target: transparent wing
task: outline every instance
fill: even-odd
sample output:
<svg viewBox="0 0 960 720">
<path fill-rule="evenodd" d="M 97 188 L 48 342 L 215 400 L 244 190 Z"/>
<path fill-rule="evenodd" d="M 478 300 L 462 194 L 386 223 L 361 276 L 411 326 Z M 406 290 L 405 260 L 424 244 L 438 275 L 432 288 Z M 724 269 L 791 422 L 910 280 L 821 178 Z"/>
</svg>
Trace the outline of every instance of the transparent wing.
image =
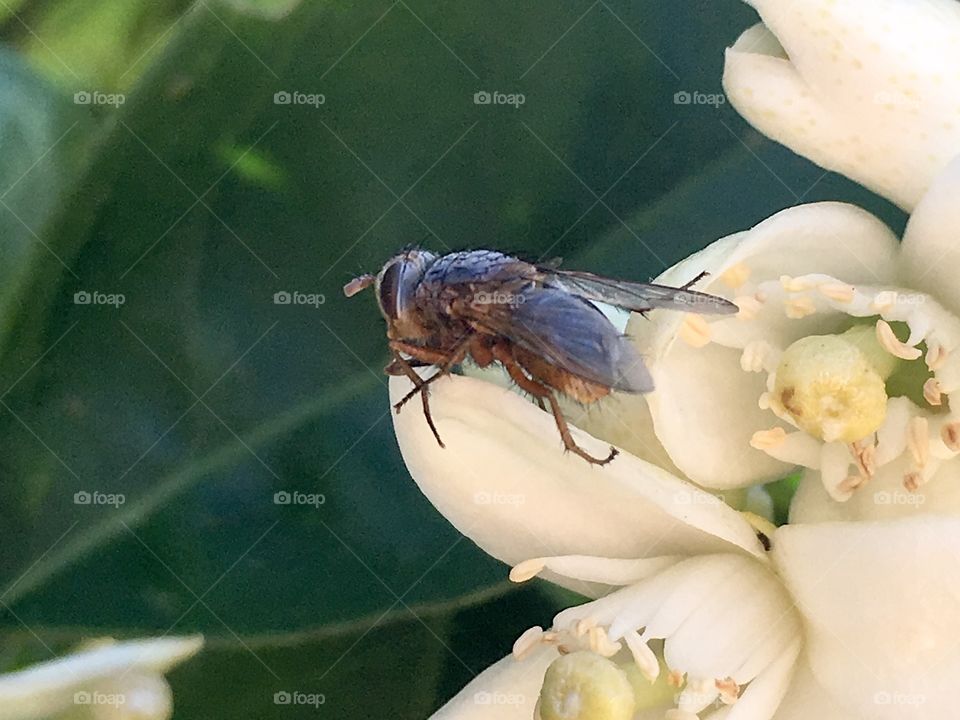
<svg viewBox="0 0 960 720">
<path fill-rule="evenodd" d="M 557 270 L 547 267 L 540 267 L 547 285 L 561 288 L 581 297 L 638 312 L 642 312 L 656 308 L 664 308 L 706 314 L 733 314 L 739 310 L 736 305 L 720 297 L 683 288 L 676 288 L 662 285 L 616 280 L 586 272 Z"/>
<path fill-rule="evenodd" d="M 653 389 L 653 382 L 639 354 L 630 341 L 618 331 L 596 307 L 563 289 L 540 286 L 529 286 L 514 296 L 511 304 L 474 306 L 472 320 L 486 331 L 501 335 L 559 368 L 582 378 L 617 390 L 637 393 L 648 392 Z"/>
</svg>

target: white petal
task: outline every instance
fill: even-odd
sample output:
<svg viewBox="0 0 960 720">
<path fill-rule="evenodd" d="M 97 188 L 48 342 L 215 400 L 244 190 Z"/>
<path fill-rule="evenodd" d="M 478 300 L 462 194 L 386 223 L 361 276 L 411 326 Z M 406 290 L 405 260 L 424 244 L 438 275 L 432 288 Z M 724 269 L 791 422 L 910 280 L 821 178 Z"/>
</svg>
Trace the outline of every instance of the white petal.
<svg viewBox="0 0 960 720">
<path fill-rule="evenodd" d="M 772 544 L 775 562 L 804 619 L 807 653 L 814 676 L 843 709 L 860 718 L 883 719 L 954 717 L 956 705 L 956 678 L 960 676 L 960 575 L 957 571 L 956 549 L 960 543 L 960 519 L 926 515 L 913 518 L 890 521 L 782 526 Z"/>
<path fill-rule="evenodd" d="M 592 466 L 579 457 L 564 451 L 552 416 L 507 390 L 473 378 L 448 377 L 431 386 L 430 407 L 445 448 L 439 448 L 415 399 L 394 416 L 396 434 L 407 468 L 426 496 L 451 523 L 491 555 L 512 565 L 533 557 L 564 555 L 592 555 L 616 558 L 640 558 L 666 555 L 745 550 L 758 556 L 764 555 L 754 532 L 740 514 L 707 493 L 625 452 L 603 467 Z M 572 427 L 575 438 L 589 453 L 605 456 L 609 446 Z M 407 379 L 391 378 L 391 400 L 396 401 L 412 387 Z M 593 593 L 589 587 L 576 586 L 579 590 Z"/>
<path fill-rule="evenodd" d="M 171 638 L 165 638 L 98 644 L 65 657 L 37 664 L 17 672 L 0 675 L 0 720 L 25 720 L 45 717 L 73 706 L 74 693 L 91 689 L 128 674 L 133 683 L 137 676 L 162 674 L 195 654 L 203 644 L 202 637 Z"/>
<path fill-rule="evenodd" d="M 757 407 L 759 397 L 766 388 L 762 374 L 742 371 L 739 351 L 713 343 L 696 349 L 677 337 L 685 317 L 678 312 L 652 312 L 650 321 L 636 314 L 627 327 L 650 366 L 656 389 L 644 399 L 621 398 L 619 416 L 627 426 L 633 426 L 632 418 L 651 412 L 657 437 L 679 469 L 698 484 L 717 489 L 743 486 L 783 476 L 791 467 L 748 445 L 753 432 L 775 425 L 774 415 Z M 703 271 L 712 273 L 697 288 L 718 294 L 736 295 L 725 285 L 724 274 L 732 268 L 743 268 L 749 273 L 748 287 L 786 275 L 798 276 L 816 272 L 839 277 L 850 283 L 888 284 L 895 281 L 898 243 L 892 232 L 876 218 L 854 206 L 838 203 L 818 203 L 790 208 L 767 219 L 748 232 L 723 239 L 664 273 L 657 281 L 680 286 Z M 747 323 L 759 334 L 785 344 L 812 332 L 834 332 L 838 313 L 813 315 L 801 321 L 789 319 L 779 310 Z M 628 436 L 621 439 L 626 447 L 635 448 Z M 745 323 L 739 319 L 720 320 L 724 323 Z"/>
<path fill-rule="evenodd" d="M 942 303 L 956 314 L 960 314 L 960 283 L 956 280 L 960 269 L 960 190 L 960 157 L 939 176 L 917 206 L 912 214 L 904 235 L 902 253 L 906 283 L 912 287 L 931 293 Z"/>
<path fill-rule="evenodd" d="M 807 0 L 793 3 L 776 0 L 750 0 L 778 45 L 759 28 L 750 28 L 727 53 L 724 87 L 734 107 L 757 129 L 824 167 L 845 174 L 909 209 L 918 201 L 937 174 L 960 150 L 960 75 L 956 72 L 960 64 L 960 7 L 951 0 L 925 0 L 877 3 L 870 0 Z"/>
<path fill-rule="evenodd" d="M 811 718 L 820 718 L 826 720 L 863 720 L 858 716 L 852 715 L 842 710 L 824 688 L 816 681 L 805 658 L 802 654 L 796 665 L 787 694 L 783 699 L 773 720 L 811 720 Z"/>
<path fill-rule="evenodd" d="M 729 712 L 724 716 L 725 720 L 766 720 L 773 717 L 775 711 L 780 705 L 790 686 L 801 645 L 800 639 L 798 638 L 783 647 L 778 657 L 751 682 L 736 703 L 731 706 Z"/>
<path fill-rule="evenodd" d="M 432 716 L 432 720 L 532 720 L 547 667 L 558 657 L 555 648 L 543 645 L 535 649 L 520 662 L 511 655 L 501 660 L 479 674 L 454 697 Z"/>
</svg>

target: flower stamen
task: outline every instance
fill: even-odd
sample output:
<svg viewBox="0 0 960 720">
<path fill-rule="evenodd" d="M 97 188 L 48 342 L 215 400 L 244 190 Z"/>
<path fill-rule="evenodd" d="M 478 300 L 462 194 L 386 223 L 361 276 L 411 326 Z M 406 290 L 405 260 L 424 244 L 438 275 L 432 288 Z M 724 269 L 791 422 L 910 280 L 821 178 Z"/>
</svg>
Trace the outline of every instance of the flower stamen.
<svg viewBox="0 0 960 720">
<path fill-rule="evenodd" d="M 679 331 L 680 337 L 692 347 L 697 348 L 703 347 L 710 343 L 711 339 L 711 332 L 710 327 L 706 320 L 700 315 L 693 313 L 688 313 L 682 322 Z"/>
<path fill-rule="evenodd" d="M 817 308 L 811 297 L 802 294 L 801 296 L 793 297 L 784 300 L 785 312 L 788 318 L 793 319 L 800 319 L 817 313 Z"/>
<path fill-rule="evenodd" d="M 726 269 L 720 276 L 721 281 L 733 290 L 737 290 L 745 284 L 749 278 L 751 273 L 750 269 L 745 263 L 739 262 Z"/>
<path fill-rule="evenodd" d="M 927 403 L 932 406 L 940 406 L 942 403 L 942 393 L 940 381 L 932 377 L 926 380 L 923 386 L 923 396 Z"/>
<path fill-rule="evenodd" d="M 922 354 L 919 348 L 913 347 L 902 342 L 898 339 L 889 323 L 882 319 L 877 319 L 876 332 L 877 339 L 883 348 L 888 352 L 895 357 L 906 360 L 917 360 Z"/>
</svg>

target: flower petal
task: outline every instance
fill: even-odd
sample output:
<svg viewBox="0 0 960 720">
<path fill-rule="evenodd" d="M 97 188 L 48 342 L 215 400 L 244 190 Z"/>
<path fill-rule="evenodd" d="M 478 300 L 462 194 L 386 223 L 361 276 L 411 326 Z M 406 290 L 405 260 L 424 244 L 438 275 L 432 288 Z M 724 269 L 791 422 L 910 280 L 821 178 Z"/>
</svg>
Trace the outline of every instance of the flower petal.
<svg viewBox="0 0 960 720">
<path fill-rule="evenodd" d="M 759 13 L 767 31 L 751 27 L 727 52 L 724 87 L 734 107 L 763 133 L 830 170 L 841 172 L 908 209 L 916 204 L 934 178 L 960 150 L 960 107 L 956 101 L 960 82 L 955 70 L 960 64 L 960 6 L 950 0 L 925 0 L 909 3 L 874 3 L 867 0 L 808 0 L 799 4 L 772 0 L 749 0 Z"/>
<path fill-rule="evenodd" d="M 628 327 L 648 362 L 657 389 L 643 400 L 621 395 L 619 412 L 626 426 L 636 426 L 632 418 L 650 411 L 657 436 L 677 467 L 694 481 L 708 488 L 736 488 L 784 475 L 791 467 L 748 445 L 754 431 L 771 426 L 773 417 L 758 407 L 758 398 L 766 389 L 763 375 L 742 370 L 739 350 L 713 343 L 697 348 L 680 339 L 684 314 L 654 311 L 649 320 L 635 314 Z M 712 293 L 736 296 L 763 281 L 778 280 L 782 275 L 797 276 L 815 272 L 839 277 L 850 283 L 888 284 L 895 281 L 898 241 L 891 231 L 874 216 L 849 204 L 818 203 L 789 208 L 767 219 L 748 232 L 725 238 L 667 271 L 657 281 L 680 286 L 704 271 L 712 273 L 698 288 Z M 746 322 L 738 318 L 718 320 L 715 325 L 729 324 L 731 335 L 740 323 L 746 333 L 756 323 L 756 331 L 785 344 L 807 334 L 833 331 L 834 315 L 820 313 L 795 321 L 780 310 L 763 310 L 763 316 Z M 625 448 L 636 449 L 639 441 L 626 434 L 615 437 Z M 741 290 L 729 287 L 743 280 Z"/>
<path fill-rule="evenodd" d="M 955 682 L 960 672 L 960 576 L 957 571 L 956 549 L 960 540 L 960 519 L 927 515 L 891 521 L 782 526 L 773 539 L 773 558 L 804 619 L 807 654 L 814 676 L 844 710 L 856 716 L 880 720 L 910 717 L 950 717 L 956 713 Z"/>
<path fill-rule="evenodd" d="M 906 229 L 903 240 L 902 253 L 906 284 L 930 293 L 956 314 L 960 314 L 960 285 L 957 281 L 957 269 L 960 265 L 960 246 L 958 242 L 957 229 L 960 225 L 960 204 L 956 201 L 960 193 L 960 158 L 956 158 L 935 181 L 914 210 Z"/>
<path fill-rule="evenodd" d="M 429 430 L 418 402 L 411 402 L 394 416 L 397 439 L 407 467 L 424 494 L 450 522 L 492 556 L 513 565 L 528 558 L 564 555 L 593 555 L 614 558 L 634 558 L 743 550 L 758 556 L 764 555 L 754 532 L 741 515 L 713 496 L 625 452 L 603 467 L 592 466 L 576 455 L 564 452 L 552 416 L 506 389 L 472 378 L 453 376 L 431 385 L 430 407 L 445 448 L 440 448 Z M 602 457 L 609 449 L 605 444 L 573 427 L 574 438 L 589 452 Z M 391 400 L 396 401 L 412 387 L 407 379 L 391 378 Z"/>
<path fill-rule="evenodd" d="M 75 693 L 95 689 L 101 684 L 112 683 L 119 677 L 127 676 L 134 685 L 140 684 L 145 676 L 160 675 L 192 656 L 201 648 L 203 641 L 198 635 L 193 637 L 149 639 L 132 641 L 99 643 L 65 657 L 37 664 L 16 672 L 0 675 L 0 720 L 29 720 L 35 718 L 44 718 L 73 706 Z"/>
<path fill-rule="evenodd" d="M 431 717 L 431 720 L 530 720 L 533 716 L 547 667 L 557 658 L 556 650 L 552 647 L 541 645 L 519 661 L 511 655 L 504 658 L 479 674 L 456 695 Z"/>
<path fill-rule="evenodd" d="M 857 716 L 844 712 L 814 677 L 805 657 L 801 656 L 796 665 L 789 689 L 775 715 L 773 720 L 809 720 L 813 718 L 826 718 L 830 720 L 862 720 Z"/>
</svg>

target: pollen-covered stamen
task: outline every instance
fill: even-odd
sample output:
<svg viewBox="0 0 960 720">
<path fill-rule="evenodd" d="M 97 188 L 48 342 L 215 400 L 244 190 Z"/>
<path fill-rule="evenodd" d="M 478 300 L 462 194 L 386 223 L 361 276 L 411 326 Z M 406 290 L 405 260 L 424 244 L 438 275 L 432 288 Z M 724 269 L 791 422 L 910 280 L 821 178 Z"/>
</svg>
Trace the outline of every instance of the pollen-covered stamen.
<svg viewBox="0 0 960 720">
<path fill-rule="evenodd" d="M 634 662 L 644 677 L 652 683 L 659 677 L 660 669 L 660 664 L 655 654 L 636 631 L 631 631 L 624 634 L 623 639 L 632 656 Z"/>
<path fill-rule="evenodd" d="M 945 423 L 940 430 L 941 439 L 946 447 L 953 452 L 960 452 L 960 422 L 954 421 Z"/>
<path fill-rule="evenodd" d="M 938 371 L 948 359 L 949 353 L 942 345 L 935 341 L 930 341 L 927 346 L 927 352 L 925 356 L 925 362 L 928 368 L 932 371 Z"/>
<path fill-rule="evenodd" d="M 684 318 L 680 326 L 679 333 L 680 337 L 692 347 L 699 348 L 708 344 L 711 340 L 711 331 L 709 323 L 699 314 L 691 313 L 687 313 Z"/>
<path fill-rule="evenodd" d="M 940 406 L 942 403 L 942 393 L 940 381 L 933 377 L 926 380 L 923 386 L 923 396 L 927 403 L 932 406 Z"/>
<path fill-rule="evenodd" d="M 919 469 L 923 469 L 928 463 L 930 459 L 929 421 L 923 417 L 913 417 L 908 425 L 907 448 L 914 462 Z"/>
<path fill-rule="evenodd" d="M 854 287 L 844 283 L 834 282 L 826 282 L 820 284 L 817 288 L 822 295 L 833 301 L 846 304 L 852 302 L 855 296 L 855 291 Z"/>
<path fill-rule="evenodd" d="M 878 319 L 876 325 L 876 332 L 877 338 L 882 347 L 895 357 L 906 360 L 917 360 L 922 354 L 920 349 L 909 345 L 903 342 L 898 339 L 889 323 L 882 319 Z"/>
<path fill-rule="evenodd" d="M 734 298 L 733 303 L 738 306 L 739 311 L 736 317 L 740 320 L 754 320 L 764 304 L 757 296 L 750 295 L 748 296 L 739 296 Z"/>
<path fill-rule="evenodd" d="M 799 295 L 786 299 L 784 302 L 785 312 L 788 318 L 793 319 L 801 319 L 817 313 L 817 308 L 812 298 L 806 295 Z"/>
<path fill-rule="evenodd" d="M 786 275 L 781 275 L 779 281 L 784 290 L 790 293 L 798 293 L 803 292 L 815 286 L 816 282 L 807 277 L 801 277 L 797 278 Z"/>
<path fill-rule="evenodd" d="M 786 429 L 779 427 L 775 427 L 768 430 L 758 431 L 753 434 L 750 441 L 751 447 L 760 450 L 771 450 L 783 444 L 787 437 Z"/>
<path fill-rule="evenodd" d="M 751 271 L 749 267 L 744 263 L 740 262 L 731 266 L 721 273 L 719 277 L 721 281 L 733 290 L 737 290 L 745 284 L 750 277 Z"/>
<path fill-rule="evenodd" d="M 725 704 L 730 705 L 736 702 L 739 698 L 741 688 L 733 679 L 728 677 L 722 680 L 715 681 L 716 685 L 721 701 Z"/>
<path fill-rule="evenodd" d="M 861 475 L 865 479 L 870 479 L 875 474 L 876 468 L 876 446 L 871 440 L 866 439 L 850 444 L 848 447 Z"/>
<path fill-rule="evenodd" d="M 740 361 L 741 369 L 747 372 L 752 372 L 756 373 L 764 371 L 772 372 L 778 362 L 780 353 L 769 342 L 762 340 L 756 340 L 748 343 L 743 350 Z"/>
<path fill-rule="evenodd" d="M 545 640 L 545 634 L 541 626 L 534 626 L 525 631 L 514 643 L 512 650 L 512 655 L 519 660 L 527 656 Z"/>
</svg>

